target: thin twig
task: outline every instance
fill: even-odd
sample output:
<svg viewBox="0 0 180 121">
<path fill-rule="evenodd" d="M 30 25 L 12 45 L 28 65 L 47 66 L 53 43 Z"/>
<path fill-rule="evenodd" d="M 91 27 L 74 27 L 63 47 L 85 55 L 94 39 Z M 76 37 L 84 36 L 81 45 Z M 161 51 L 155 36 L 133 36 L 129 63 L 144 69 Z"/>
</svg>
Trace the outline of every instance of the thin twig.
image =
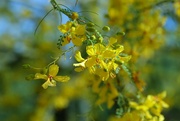
<svg viewBox="0 0 180 121">
<path fill-rule="evenodd" d="M 165 3 L 172 2 L 172 3 L 176 1 L 174 0 L 165 0 L 158 2 L 154 4 L 148 6 L 140 9 L 137 11 L 142 11 L 146 10 L 151 9 L 154 7 L 158 6 Z"/>
</svg>

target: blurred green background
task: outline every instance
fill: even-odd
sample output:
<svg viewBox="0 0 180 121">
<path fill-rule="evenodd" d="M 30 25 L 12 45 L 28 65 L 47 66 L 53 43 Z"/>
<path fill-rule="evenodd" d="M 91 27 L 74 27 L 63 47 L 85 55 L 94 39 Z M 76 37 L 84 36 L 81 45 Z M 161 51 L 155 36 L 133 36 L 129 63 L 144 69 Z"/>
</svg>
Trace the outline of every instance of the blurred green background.
<svg viewBox="0 0 180 121">
<path fill-rule="evenodd" d="M 41 87 L 42 81 L 26 81 L 25 78 L 30 71 L 22 69 L 22 65 L 27 63 L 37 67 L 43 67 L 52 61 L 52 56 L 57 55 L 61 51 L 57 49 L 56 45 L 59 35 L 57 28 L 58 25 L 67 21 L 66 17 L 62 15 L 62 22 L 58 12 L 52 11 L 43 21 L 38 28 L 35 35 L 34 33 L 39 23 L 47 12 L 52 8 L 48 0 L 1 0 L 0 3 L 0 78 L 0 121 L 24 121 L 22 120 L 31 121 L 50 121 L 54 120 L 71 121 L 72 117 L 76 117 L 77 114 L 84 111 L 83 106 L 86 106 L 81 99 L 77 99 L 71 102 L 68 108 L 61 110 L 52 109 L 52 108 L 48 99 L 55 94 L 51 91 L 45 90 Z M 156 50 L 155 54 L 149 59 L 146 62 L 145 66 L 148 68 L 141 74 L 143 79 L 148 84 L 144 92 L 148 94 L 150 93 L 155 94 L 165 90 L 167 91 L 167 97 L 166 101 L 170 104 L 170 108 L 164 112 L 167 121 L 180 121 L 180 103 L 179 105 L 180 97 L 180 74 L 180 34 L 179 23 L 180 19 L 174 12 L 173 6 L 170 3 L 168 11 L 161 13 L 167 15 L 167 20 L 163 28 L 166 32 L 165 37 L 165 44 L 160 49 Z M 107 5 L 102 0 L 98 1 L 94 0 L 85 2 L 81 0 L 79 0 L 77 6 L 75 6 L 75 1 L 71 0 L 63 1 L 57 0 L 57 2 L 61 2 L 65 5 L 74 10 L 80 11 L 85 9 L 91 11 L 104 14 L 107 9 Z M 85 15 L 90 18 L 94 17 L 93 21 L 97 21 L 98 24 L 106 23 L 106 19 L 104 19 L 100 16 L 95 15 L 90 12 L 85 12 Z M 59 64 L 62 65 L 62 70 L 66 73 L 71 73 L 72 69 L 70 66 L 71 62 L 61 63 L 65 61 L 60 61 Z M 83 118 L 78 118 L 77 121 L 83 121 Z M 50 96 L 42 98 L 45 94 Z M 42 118 L 41 114 L 47 114 Z M 43 99 L 47 100 L 44 104 Z M 53 90 L 58 93 L 57 89 Z M 45 113 L 43 111 L 47 109 Z"/>
</svg>

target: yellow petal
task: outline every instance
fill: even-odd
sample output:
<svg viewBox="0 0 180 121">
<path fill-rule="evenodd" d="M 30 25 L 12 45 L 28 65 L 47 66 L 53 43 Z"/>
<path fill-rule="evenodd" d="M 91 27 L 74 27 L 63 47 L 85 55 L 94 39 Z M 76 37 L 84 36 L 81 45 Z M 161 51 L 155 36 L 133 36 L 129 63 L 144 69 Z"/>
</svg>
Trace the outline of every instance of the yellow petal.
<svg viewBox="0 0 180 121">
<path fill-rule="evenodd" d="M 100 89 L 99 84 L 100 86 L 101 80 L 97 79 L 99 80 L 94 80 L 93 83 L 92 88 L 93 92 L 98 93 L 99 93 Z"/>
<path fill-rule="evenodd" d="M 117 54 L 121 53 L 124 49 L 124 46 L 120 45 L 119 46 L 116 50 L 116 54 Z"/>
<path fill-rule="evenodd" d="M 107 100 L 107 105 L 108 109 L 112 108 L 112 107 L 114 104 L 115 103 L 113 99 L 116 98 L 112 96 L 112 93 L 110 93 L 106 96 L 108 97 Z"/>
<path fill-rule="evenodd" d="M 63 38 L 63 42 L 61 43 L 62 45 L 63 46 L 70 43 L 71 39 L 71 37 L 69 36 L 65 36 L 67 37 Z"/>
<path fill-rule="evenodd" d="M 86 51 L 89 56 L 93 56 L 96 55 L 95 48 L 95 47 L 91 45 L 92 46 L 87 46 L 86 49 Z"/>
<path fill-rule="evenodd" d="M 79 46 L 81 46 L 83 41 L 86 39 L 82 37 L 78 37 L 74 35 L 72 37 L 72 41 L 74 45 Z"/>
<path fill-rule="evenodd" d="M 135 108 L 139 105 L 135 102 L 131 101 L 129 102 L 130 106 L 130 107 Z"/>
<path fill-rule="evenodd" d="M 166 91 L 164 91 L 159 94 L 158 95 L 159 98 L 162 99 L 166 97 Z"/>
<path fill-rule="evenodd" d="M 95 53 L 98 54 L 102 54 L 102 51 L 103 53 L 106 49 L 104 45 L 99 43 L 100 44 L 96 44 L 95 47 Z"/>
<path fill-rule="evenodd" d="M 49 75 L 53 77 L 55 77 L 57 74 L 59 70 L 59 66 L 54 64 L 50 66 L 49 69 Z"/>
<path fill-rule="evenodd" d="M 109 40 L 109 44 L 108 45 L 110 46 L 118 41 L 116 40 L 118 39 L 111 37 Z"/>
<path fill-rule="evenodd" d="M 84 68 L 82 67 L 78 67 L 74 69 L 76 72 L 80 72 L 84 70 Z"/>
<path fill-rule="evenodd" d="M 85 66 L 88 67 L 94 66 L 96 63 L 96 57 L 92 56 L 94 57 L 92 57 L 86 60 L 88 61 L 85 62 Z"/>
<path fill-rule="evenodd" d="M 95 74 L 95 72 L 96 68 L 93 66 L 91 67 L 89 67 L 88 70 L 91 74 Z"/>
<path fill-rule="evenodd" d="M 123 57 L 120 57 L 120 61 L 121 63 L 125 63 L 129 61 L 131 58 L 131 56 L 127 56 Z"/>
<path fill-rule="evenodd" d="M 84 58 L 82 58 L 81 53 L 80 51 L 76 51 L 75 55 L 75 59 L 79 62 L 85 61 L 84 60 Z"/>
<path fill-rule="evenodd" d="M 82 61 L 84 62 L 78 63 L 74 63 L 73 66 L 78 67 L 78 66 L 81 67 L 85 68 L 87 66 L 85 64 L 87 60 Z"/>
<path fill-rule="evenodd" d="M 115 53 L 111 50 L 105 50 L 102 56 L 105 58 L 111 58 L 115 56 Z"/>
<path fill-rule="evenodd" d="M 165 119 L 163 115 L 160 115 L 159 117 L 159 121 L 164 121 L 164 119 Z"/>
<path fill-rule="evenodd" d="M 162 101 L 160 102 L 162 106 L 162 107 L 167 108 L 169 108 L 169 106 L 166 102 Z"/>
<path fill-rule="evenodd" d="M 48 80 L 41 86 L 45 89 L 49 88 L 47 87 L 50 86 L 56 86 L 56 82 L 53 80 L 50 81 L 49 77 Z"/>
<path fill-rule="evenodd" d="M 48 78 L 48 76 L 44 74 L 38 73 L 36 73 L 35 76 L 34 80 L 35 79 L 42 79 L 47 80 Z"/>
<path fill-rule="evenodd" d="M 56 76 L 55 75 L 54 80 L 61 82 L 66 82 L 70 80 L 70 77 L 66 76 Z"/>
<path fill-rule="evenodd" d="M 75 34 L 78 35 L 84 35 L 86 31 L 86 26 L 84 25 L 79 25 L 76 27 Z"/>
<path fill-rule="evenodd" d="M 96 72 L 95 73 L 102 79 L 100 80 L 106 81 L 109 77 L 109 72 L 104 71 L 104 69 L 96 69 Z"/>
<path fill-rule="evenodd" d="M 114 98 L 118 96 L 118 92 L 116 88 L 113 84 L 110 84 L 109 88 L 110 88 L 112 98 Z"/>
<path fill-rule="evenodd" d="M 73 23 L 69 21 L 65 24 L 62 24 L 58 26 L 59 31 L 63 32 L 61 33 L 65 33 L 68 32 L 71 28 L 72 24 Z"/>
<path fill-rule="evenodd" d="M 115 63 L 112 63 L 112 66 L 114 70 L 115 72 L 116 70 L 117 69 L 119 65 Z"/>
</svg>

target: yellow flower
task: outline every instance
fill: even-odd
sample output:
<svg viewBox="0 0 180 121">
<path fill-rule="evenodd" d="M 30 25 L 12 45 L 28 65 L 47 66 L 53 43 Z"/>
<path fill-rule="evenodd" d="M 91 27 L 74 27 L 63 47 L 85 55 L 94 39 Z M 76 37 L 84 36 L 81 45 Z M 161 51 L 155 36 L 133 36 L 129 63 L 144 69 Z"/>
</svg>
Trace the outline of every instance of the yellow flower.
<svg viewBox="0 0 180 121">
<path fill-rule="evenodd" d="M 116 41 L 116 39 L 114 38 L 110 38 L 109 42 L 110 43 L 106 46 L 101 43 L 98 43 L 94 45 L 87 46 L 86 48 L 86 52 L 88 56 L 88 58 L 86 59 L 82 58 L 81 54 L 79 51 L 75 53 L 75 57 L 76 59 L 79 63 L 72 64 L 76 67 L 79 67 L 74 70 L 79 71 L 85 70 L 83 69 L 88 68 L 89 72 L 97 75 L 104 81 L 108 79 L 109 77 L 114 78 L 116 77 L 115 72 L 116 72 L 119 65 L 119 63 L 125 63 L 130 60 L 131 56 L 124 56 L 124 57 L 119 54 L 124 50 L 124 47 L 121 45 L 119 45 L 115 48 L 111 47 Z"/>
<path fill-rule="evenodd" d="M 99 105 L 106 102 L 107 104 L 107 106 L 109 109 L 113 107 L 111 106 L 113 106 L 115 102 L 114 99 L 118 96 L 118 92 L 112 81 L 113 80 L 109 80 L 108 82 L 103 85 L 104 86 L 98 87 L 100 86 L 100 82 L 94 84 L 96 85 L 93 85 L 93 91 L 94 91 L 99 94 L 99 98 L 96 102 L 96 105 Z"/>
<path fill-rule="evenodd" d="M 175 1 L 174 4 L 175 12 L 179 17 L 180 15 L 180 2 L 179 1 Z"/>
<path fill-rule="evenodd" d="M 77 24 L 74 28 L 73 30 L 72 28 L 71 34 L 70 32 L 73 44 L 77 46 L 81 46 L 83 41 L 87 40 L 86 39 L 85 33 L 86 31 L 86 26 L 84 25 Z"/>
<path fill-rule="evenodd" d="M 86 38 L 86 35 L 85 37 L 86 29 L 86 25 L 82 25 L 77 23 L 76 21 L 72 22 L 73 21 L 69 21 L 65 24 L 59 25 L 58 27 L 59 31 L 63 33 L 64 35 L 65 33 L 65 38 L 63 40 L 62 46 L 63 44 L 63 46 L 67 44 L 68 44 L 71 40 L 73 44 L 77 46 L 81 46 L 84 40 L 85 42 Z"/>
<path fill-rule="evenodd" d="M 76 20 L 79 16 L 77 12 L 72 12 L 72 14 L 71 18 L 74 20 Z"/>
<path fill-rule="evenodd" d="M 153 121 L 155 120 L 156 121 L 155 119 L 157 119 L 157 121 L 163 121 L 164 119 L 164 118 L 161 114 L 163 108 L 167 108 L 169 107 L 167 103 L 166 103 L 161 99 L 165 98 L 166 94 L 166 92 L 163 92 L 157 95 L 158 96 L 148 95 L 147 97 L 143 103 L 139 104 L 135 102 L 130 102 L 130 107 L 131 107 L 137 110 L 142 111 L 143 115 L 144 113 L 145 118 L 150 119 Z"/>
<path fill-rule="evenodd" d="M 35 79 L 43 79 L 47 81 L 41 86 L 45 89 L 47 89 L 49 85 L 50 86 L 56 86 L 56 81 L 63 82 L 67 82 L 70 78 L 67 76 L 57 76 L 57 74 L 59 70 L 59 66 L 54 64 L 50 66 L 48 71 L 49 71 L 47 75 L 46 74 L 36 73 L 35 75 Z"/>
<path fill-rule="evenodd" d="M 110 59 L 114 57 L 115 55 L 113 51 L 108 49 L 105 49 L 107 48 L 103 45 L 99 43 L 98 44 L 92 45 L 86 47 L 86 51 L 89 56 L 89 57 L 86 63 L 86 67 L 90 67 L 96 65 L 96 64 L 101 66 L 103 68 L 105 65 L 104 59 Z"/>
<path fill-rule="evenodd" d="M 68 33 L 66 32 L 70 31 L 71 28 L 73 23 L 70 21 L 69 20 L 66 24 L 62 24 L 58 26 L 58 30 L 62 32 L 63 33 Z"/>
</svg>

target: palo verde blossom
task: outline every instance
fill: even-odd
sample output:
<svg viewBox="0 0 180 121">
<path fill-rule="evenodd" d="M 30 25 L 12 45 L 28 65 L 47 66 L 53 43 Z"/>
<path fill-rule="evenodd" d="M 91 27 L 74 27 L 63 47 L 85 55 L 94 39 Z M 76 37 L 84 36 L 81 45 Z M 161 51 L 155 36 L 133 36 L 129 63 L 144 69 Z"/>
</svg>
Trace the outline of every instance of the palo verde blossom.
<svg viewBox="0 0 180 121">
<path fill-rule="evenodd" d="M 119 67 L 118 63 L 124 63 L 130 60 L 131 56 L 126 56 L 124 57 L 119 54 L 124 50 L 124 47 L 121 45 L 117 46 L 116 48 L 112 46 L 117 40 L 114 38 L 110 38 L 109 40 L 109 44 L 107 45 L 103 45 L 102 43 L 98 43 L 94 45 L 90 45 L 86 47 L 86 52 L 88 55 L 87 59 L 85 59 L 81 56 L 81 52 L 79 51 L 78 50 L 75 54 L 75 57 L 76 59 L 79 63 L 72 64 L 76 67 L 78 68 L 74 69 L 79 71 L 85 69 L 83 68 L 88 68 L 89 72 L 94 74 L 99 75 L 100 78 L 105 81 L 106 80 L 110 77 L 109 76 L 112 78 L 114 78 L 115 74 L 115 72 Z"/>
<path fill-rule="evenodd" d="M 62 46 L 63 46 L 69 43 L 70 43 L 71 40 L 73 44 L 77 46 L 81 46 L 84 40 L 85 42 L 86 38 L 85 34 L 86 30 L 86 25 L 83 25 L 79 24 L 75 21 L 69 21 L 65 24 L 59 25 L 58 28 L 60 32 L 64 34 L 63 38 L 62 39 L 62 44 L 61 42 Z"/>
<path fill-rule="evenodd" d="M 37 73 L 35 74 L 35 78 L 33 79 L 43 79 L 47 81 L 41 86 L 45 89 L 47 89 L 48 87 L 49 86 L 56 86 L 56 81 L 63 82 L 67 82 L 70 78 L 67 76 L 57 76 L 59 70 L 59 66 L 54 64 L 50 66 L 48 72 L 47 76 L 46 74 Z"/>
<path fill-rule="evenodd" d="M 164 117 L 161 113 L 163 109 L 163 108 L 167 108 L 170 106 L 167 103 L 162 100 L 162 99 L 166 97 L 166 93 L 165 91 L 161 93 L 156 96 L 150 95 L 148 95 L 144 102 L 140 104 L 139 104 L 136 102 L 131 101 L 130 103 L 130 107 L 132 107 L 132 108 L 137 110 L 141 112 L 142 115 L 144 115 L 144 118 L 148 119 L 146 120 L 159 121 L 164 121 Z"/>
</svg>

